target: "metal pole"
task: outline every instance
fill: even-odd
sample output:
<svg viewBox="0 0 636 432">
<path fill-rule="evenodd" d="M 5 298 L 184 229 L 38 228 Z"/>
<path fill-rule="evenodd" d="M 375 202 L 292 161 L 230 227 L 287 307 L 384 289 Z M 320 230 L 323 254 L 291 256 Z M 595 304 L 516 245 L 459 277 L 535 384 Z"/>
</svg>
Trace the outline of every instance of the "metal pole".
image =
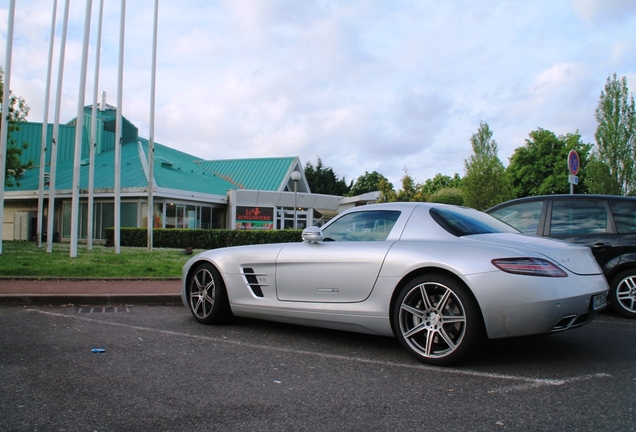
<svg viewBox="0 0 636 432">
<path fill-rule="evenodd" d="M 54 215 L 55 193 L 56 181 L 57 159 L 57 145 L 59 130 L 59 123 L 61 107 L 61 100 L 63 77 L 64 62 L 67 30 L 68 26 L 69 6 L 70 0 L 66 0 L 64 13 L 62 34 L 60 46 L 56 99 L 55 108 L 53 130 L 51 142 L 49 189 L 47 224 L 47 252 L 51 254 L 54 231 Z"/>
<path fill-rule="evenodd" d="M 43 219 L 45 176 L 46 155 L 48 134 L 48 119 L 52 69 L 54 46 L 56 18 L 57 0 L 53 0 L 53 6 L 50 37 L 49 52 L 47 67 L 47 73 L 44 106 L 44 114 L 43 118 L 39 174 L 38 210 L 37 217 L 37 247 L 42 248 L 42 235 Z"/>
<path fill-rule="evenodd" d="M 150 114 L 149 127 L 150 131 L 149 135 L 148 158 L 148 204 L 147 241 L 147 247 L 150 252 L 153 248 L 154 209 L 154 140 L 155 118 L 155 100 L 156 78 L 156 64 L 158 17 L 158 8 L 159 0 L 155 0 L 153 35 L 152 62 L 151 69 L 150 109 Z"/>
<path fill-rule="evenodd" d="M 91 135 L 89 143 L 89 168 L 88 191 L 87 218 L 87 250 L 92 250 L 92 246 L 94 234 L 94 183 L 95 169 L 94 165 L 97 142 L 97 107 L 99 80 L 100 57 L 103 15 L 103 6 L 104 0 L 100 0 L 98 20 L 95 65 L 94 78 L 93 101 L 91 123 Z"/>
<path fill-rule="evenodd" d="M 81 63 L 80 81 L 78 93 L 78 108 L 76 122 L 76 126 L 74 156 L 72 190 L 71 215 L 71 234 L 70 257 L 73 258 L 77 257 L 79 230 L 79 210 L 80 190 L 81 162 L 82 144 L 84 121 L 84 108 L 86 84 L 86 78 L 88 58 L 88 50 L 90 34 L 90 26 L 92 7 L 92 0 L 87 0 L 84 28 L 84 36 Z"/>
<path fill-rule="evenodd" d="M 15 11 L 15 0 L 11 0 L 9 7 L 5 61 L 4 88 L 2 102 L 2 109 L 0 125 L 1 132 L 0 133 L 0 254 L 2 254 L 2 236 L 3 226 L 4 204 L 4 190 L 6 162 L 6 156 L 8 132 L 9 108 L 9 102 L 11 98 L 10 87 L 11 63 L 12 56 L 13 34 Z"/>
<path fill-rule="evenodd" d="M 297 229 L 297 182 L 299 181 L 295 180 L 294 181 L 294 229 Z"/>
<path fill-rule="evenodd" d="M 126 0 L 121 0 L 121 6 L 119 56 L 118 75 L 117 110 L 116 125 L 115 148 L 115 165 L 114 188 L 114 243 L 115 253 L 119 254 L 121 250 L 120 239 L 121 216 L 120 212 L 121 202 L 121 152 L 123 143 L 122 134 L 123 86 L 124 41 L 125 27 L 125 16 Z"/>
</svg>

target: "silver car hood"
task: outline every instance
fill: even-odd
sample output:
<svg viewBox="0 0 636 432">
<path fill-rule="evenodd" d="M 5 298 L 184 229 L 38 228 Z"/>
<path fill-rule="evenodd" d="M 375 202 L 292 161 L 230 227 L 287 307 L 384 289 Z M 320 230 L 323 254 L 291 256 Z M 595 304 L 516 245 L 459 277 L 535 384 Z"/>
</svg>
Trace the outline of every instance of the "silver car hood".
<svg viewBox="0 0 636 432">
<path fill-rule="evenodd" d="M 499 233 L 495 234 L 484 234 L 462 237 L 467 240 L 498 245 L 511 248 L 521 253 L 525 250 L 529 250 L 549 258 L 559 265 L 573 273 L 580 275 L 591 275 L 602 274 L 602 270 L 597 263 L 592 253 L 590 248 L 558 240 L 538 237 L 532 237 L 519 234 Z"/>
</svg>

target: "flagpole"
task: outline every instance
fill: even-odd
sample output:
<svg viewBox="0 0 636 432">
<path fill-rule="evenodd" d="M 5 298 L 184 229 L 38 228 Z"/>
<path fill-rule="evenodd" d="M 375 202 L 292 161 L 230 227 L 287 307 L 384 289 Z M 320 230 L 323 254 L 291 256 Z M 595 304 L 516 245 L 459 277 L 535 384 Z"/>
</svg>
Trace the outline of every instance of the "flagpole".
<svg viewBox="0 0 636 432">
<path fill-rule="evenodd" d="M 102 30 L 103 16 L 103 8 L 104 0 L 100 0 L 98 17 L 97 34 L 94 79 L 93 100 L 91 122 L 91 132 L 89 144 L 89 168 L 88 191 L 87 218 L 87 250 L 92 250 L 93 239 L 94 235 L 94 197 L 95 157 L 97 142 L 97 107 L 99 80 L 100 58 Z"/>
<path fill-rule="evenodd" d="M 2 254 L 2 238 L 4 207 L 4 194 L 6 175 L 5 176 L 6 164 L 6 159 L 8 132 L 8 122 L 9 102 L 11 98 L 10 87 L 11 64 L 13 40 L 13 32 L 15 13 L 15 0 L 10 0 L 8 15 L 7 38 L 6 44 L 5 61 L 4 88 L 2 102 L 2 109 L 0 125 L 0 218 L 0 254 Z"/>
<path fill-rule="evenodd" d="M 76 122 L 74 157 L 72 188 L 71 215 L 71 234 L 70 257 L 73 258 L 77 257 L 79 230 L 79 211 L 80 189 L 81 166 L 82 144 L 85 111 L 84 110 L 88 56 L 88 51 L 90 35 L 90 29 L 92 6 L 92 0 L 87 0 L 84 28 L 84 36 L 81 62 L 80 81 L 78 93 L 78 102 Z"/>
<path fill-rule="evenodd" d="M 123 87 L 124 42 L 125 26 L 125 15 L 126 1 L 122 0 L 121 3 L 119 55 L 118 74 L 117 109 L 116 125 L 115 144 L 115 162 L 114 185 L 114 243 L 115 253 L 118 254 L 121 252 L 120 236 L 121 220 L 121 152 L 123 143 L 122 132 Z"/>
<path fill-rule="evenodd" d="M 54 224 L 55 196 L 57 161 L 57 142 L 58 140 L 62 90 L 65 50 L 69 12 L 69 4 L 70 0 L 66 0 L 64 13 L 62 35 L 60 45 L 59 61 L 55 108 L 53 130 L 51 142 L 50 168 L 49 185 L 49 196 L 47 222 L 47 252 L 51 253 L 54 233 Z"/>
<path fill-rule="evenodd" d="M 153 35 L 152 62 L 151 67 L 150 111 L 149 132 L 148 161 L 148 202 L 147 245 L 149 251 L 152 251 L 153 247 L 154 210 L 154 141 L 155 119 L 155 100 L 156 78 L 156 65 L 158 22 L 158 10 L 159 0 L 155 0 Z"/>
<path fill-rule="evenodd" d="M 47 72 L 44 107 L 40 158 L 39 177 L 38 208 L 37 219 L 37 247 L 41 249 L 42 245 L 43 212 L 44 204 L 45 170 L 48 133 L 48 119 L 50 99 L 51 82 L 53 58 L 55 33 L 57 5 L 57 0 L 53 0 L 53 4 L 50 39 L 48 60 L 47 67 Z"/>
</svg>

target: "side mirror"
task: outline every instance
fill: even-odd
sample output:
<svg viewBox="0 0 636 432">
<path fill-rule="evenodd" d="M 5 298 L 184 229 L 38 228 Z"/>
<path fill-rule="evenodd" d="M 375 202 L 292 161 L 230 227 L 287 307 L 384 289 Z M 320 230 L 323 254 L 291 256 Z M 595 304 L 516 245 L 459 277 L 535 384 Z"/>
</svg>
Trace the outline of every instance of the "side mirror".
<svg viewBox="0 0 636 432">
<path fill-rule="evenodd" d="M 312 226 L 304 229 L 301 234 L 303 242 L 315 243 L 322 242 L 323 238 L 322 231 L 319 227 Z"/>
</svg>

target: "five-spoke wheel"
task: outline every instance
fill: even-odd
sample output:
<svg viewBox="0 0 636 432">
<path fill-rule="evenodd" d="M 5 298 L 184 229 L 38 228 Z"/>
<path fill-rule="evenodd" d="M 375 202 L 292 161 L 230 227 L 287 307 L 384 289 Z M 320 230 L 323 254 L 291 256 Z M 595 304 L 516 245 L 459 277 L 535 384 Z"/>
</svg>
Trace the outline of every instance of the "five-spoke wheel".
<svg viewBox="0 0 636 432">
<path fill-rule="evenodd" d="M 632 270 L 626 270 L 626 271 L 619 273 L 612 281 L 610 285 L 609 298 L 610 304 L 615 311 L 621 315 L 628 318 L 636 318 L 636 273 Z"/>
<path fill-rule="evenodd" d="M 462 284 L 441 274 L 432 274 L 418 277 L 403 287 L 398 296 L 393 311 L 393 323 L 396 334 L 401 343 L 413 356 L 428 364 L 441 365 L 452 363 L 465 356 L 480 336 L 481 328 L 478 309 L 474 301 Z"/>
<path fill-rule="evenodd" d="M 207 324 L 214 324 L 224 322 L 231 316 L 231 312 L 224 285 L 222 280 L 217 270 L 210 263 L 203 263 L 196 268 L 188 280 L 188 289 L 187 293 L 190 310 L 197 321 Z"/>
</svg>

